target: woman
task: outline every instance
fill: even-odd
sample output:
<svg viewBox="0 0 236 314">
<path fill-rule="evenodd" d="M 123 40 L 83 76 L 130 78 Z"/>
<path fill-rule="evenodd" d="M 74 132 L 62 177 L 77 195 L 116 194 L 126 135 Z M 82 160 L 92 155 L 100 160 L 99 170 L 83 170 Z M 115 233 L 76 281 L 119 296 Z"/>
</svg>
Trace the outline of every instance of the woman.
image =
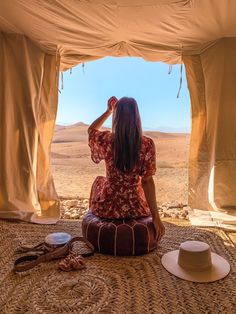
<svg viewBox="0 0 236 314">
<path fill-rule="evenodd" d="M 91 149 L 91 158 L 96 164 L 105 159 L 106 169 L 106 177 L 99 176 L 95 180 L 92 186 L 89 204 L 90 208 L 94 214 L 100 217 L 117 219 L 122 218 L 134 218 L 148 216 L 152 215 L 154 225 L 156 232 L 156 240 L 159 241 L 165 233 L 165 228 L 161 221 L 156 203 L 155 188 L 153 176 L 156 170 L 155 146 L 153 140 L 147 137 L 142 135 L 141 122 L 137 104 L 134 98 L 123 97 L 119 101 L 113 96 L 108 101 L 108 107 L 106 111 L 90 125 L 88 129 L 89 139 L 89 145 Z M 99 131 L 99 129 L 105 121 L 113 112 L 112 131 Z"/>
</svg>

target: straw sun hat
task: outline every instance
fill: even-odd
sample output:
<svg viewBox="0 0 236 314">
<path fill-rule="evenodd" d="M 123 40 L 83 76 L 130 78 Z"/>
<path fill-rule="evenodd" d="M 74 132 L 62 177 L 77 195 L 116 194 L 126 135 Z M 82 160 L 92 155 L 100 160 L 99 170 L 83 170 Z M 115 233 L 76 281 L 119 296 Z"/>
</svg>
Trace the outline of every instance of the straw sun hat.
<svg viewBox="0 0 236 314">
<path fill-rule="evenodd" d="M 178 277 L 188 281 L 199 282 L 212 282 L 224 278 L 230 271 L 230 266 L 228 262 L 222 257 L 215 253 L 211 252 L 209 245 L 207 243 L 199 241 L 187 241 L 180 244 L 179 250 L 175 250 L 167 253 L 163 255 L 161 261 L 166 270 L 171 273 Z"/>
</svg>

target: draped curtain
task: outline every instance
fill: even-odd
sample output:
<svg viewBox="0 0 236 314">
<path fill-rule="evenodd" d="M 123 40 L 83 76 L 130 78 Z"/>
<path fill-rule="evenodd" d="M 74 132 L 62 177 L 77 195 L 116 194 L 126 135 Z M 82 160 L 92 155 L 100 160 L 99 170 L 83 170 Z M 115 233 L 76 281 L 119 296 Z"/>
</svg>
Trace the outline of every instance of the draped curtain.
<svg viewBox="0 0 236 314">
<path fill-rule="evenodd" d="M 57 86 L 59 61 L 56 56 L 46 54 L 27 38 L 22 35 L 0 33 L 0 158 L 0 218 L 9 218 L 41 223 L 55 223 L 59 218 L 60 212 L 58 199 L 54 185 L 50 167 L 50 147 L 55 123 L 57 108 Z"/>
<path fill-rule="evenodd" d="M 189 205 L 193 208 L 224 211 L 230 214 L 236 213 L 236 58 L 236 38 L 222 38 L 214 45 L 199 55 L 185 55 L 183 58 L 186 68 L 187 79 L 191 100 L 191 108 L 192 128 L 190 145 L 189 168 Z"/>
</svg>

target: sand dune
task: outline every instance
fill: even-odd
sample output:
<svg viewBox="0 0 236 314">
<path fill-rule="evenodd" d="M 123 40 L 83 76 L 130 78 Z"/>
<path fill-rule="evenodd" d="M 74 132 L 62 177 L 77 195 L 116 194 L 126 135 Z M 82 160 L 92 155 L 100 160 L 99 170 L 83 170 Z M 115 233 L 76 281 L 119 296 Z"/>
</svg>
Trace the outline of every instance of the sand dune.
<svg viewBox="0 0 236 314">
<path fill-rule="evenodd" d="M 74 142 L 78 142 L 85 141 L 87 138 L 87 125 L 80 122 L 73 125 L 67 126 L 56 125 L 55 133 L 54 135 L 53 142 L 56 143 Z"/>
<path fill-rule="evenodd" d="M 56 125 L 52 146 L 52 160 L 55 184 L 59 195 L 65 197 L 81 197 L 88 198 L 93 180 L 99 175 L 105 175 L 105 166 L 103 161 L 97 165 L 92 162 L 90 156 L 90 151 L 88 145 L 88 137 L 87 130 L 88 126 L 82 122 L 77 123 L 69 126 Z M 147 131 L 143 134 L 150 137 L 155 141 L 157 156 L 157 172 L 154 178 L 156 185 L 156 190 L 158 203 L 169 202 L 181 202 L 185 203 L 187 199 L 187 164 L 189 144 L 189 134 L 166 133 L 154 131 Z"/>
<path fill-rule="evenodd" d="M 82 122 L 78 122 L 78 123 L 72 125 L 66 126 L 56 125 L 55 133 L 53 141 L 54 143 L 73 142 L 79 142 L 83 141 L 87 139 L 87 133 L 88 125 Z M 186 137 L 186 134 L 176 133 L 167 133 L 156 131 L 144 131 L 143 134 L 154 139 L 174 139 L 179 138 Z M 109 130 L 111 129 L 107 128 L 103 127 L 102 130 Z"/>
</svg>

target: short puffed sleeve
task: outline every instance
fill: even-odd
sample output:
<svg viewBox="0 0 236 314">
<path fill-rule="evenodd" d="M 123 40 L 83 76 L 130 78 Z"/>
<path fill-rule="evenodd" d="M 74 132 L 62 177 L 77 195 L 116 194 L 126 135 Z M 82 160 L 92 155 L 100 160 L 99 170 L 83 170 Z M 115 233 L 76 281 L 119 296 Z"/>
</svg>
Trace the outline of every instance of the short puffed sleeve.
<svg viewBox="0 0 236 314">
<path fill-rule="evenodd" d="M 93 129 L 89 131 L 89 146 L 91 150 L 91 159 L 96 163 L 98 163 L 105 158 L 107 152 L 108 144 L 109 146 L 110 132 L 108 131 L 101 131 L 94 129 Z"/>
</svg>

